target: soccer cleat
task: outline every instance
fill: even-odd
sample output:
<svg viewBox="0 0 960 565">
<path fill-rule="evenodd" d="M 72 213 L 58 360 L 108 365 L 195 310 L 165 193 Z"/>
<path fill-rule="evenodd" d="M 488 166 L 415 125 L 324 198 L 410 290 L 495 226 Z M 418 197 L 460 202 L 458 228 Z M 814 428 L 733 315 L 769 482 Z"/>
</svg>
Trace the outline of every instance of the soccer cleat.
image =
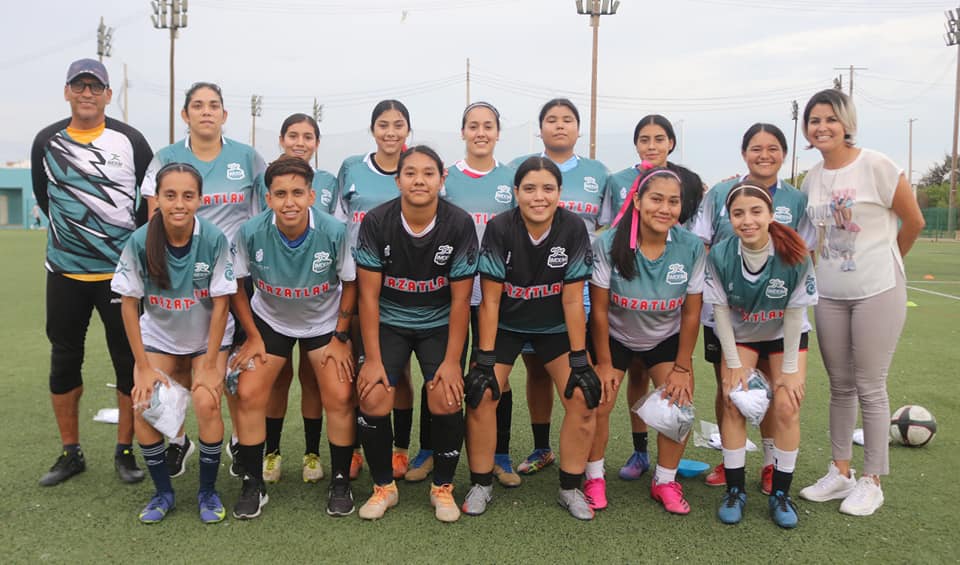
<svg viewBox="0 0 960 565">
<path fill-rule="evenodd" d="M 763 494 L 770 495 L 772 494 L 772 487 L 774 470 L 774 466 L 771 464 L 763 467 L 761 474 L 760 489 Z"/>
<path fill-rule="evenodd" d="M 354 480 L 358 478 L 363 466 L 363 457 L 360 452 L 355 450 L 352 455 L 350 468 L 349 475 L 350 480 Z"/>
<path fill-rule="evenodd" d="M 172 492 L 170 493 L 156 493 L 149 502 L 139 514 L 139 522 L 146 524 L 151 524 L 161 522 L 166 514 L 174 508 L 174 496 Z"/>
<path fill-rule="evenodd" d="M 547 448 L 540 448 L 533 451 L 517 468 L 518 473 L 522 475 L 531 475 L 536 473 L 546 467 L 552 464 L 555 460 L 555 456 L 551 449 Z"/>
<path fill-rule="evenodd" d="M 494 475 L 502 486 L 510 488 L 519 486 L 522 482 L 521 477 L 514 471 L 509 454 L 495 454 L 494 459 Z"/>
<path fill-rule="evenodd" d="M 875 482 L 873 478 L 866 476 L 862 476 L 856 484 L 849 496 L 846 497 L 840 505 L 839 511 L 842 513 L 855 516 L 870 516 L 884 504 L 884 496 L 881 487 Z"/>
<path fill-rule="evenodd" d="M 137 466 L 136 459 L 131 449 L 124 449 L 121 454 L 115 455 L 114 462 L 117 473 L 120 480 L 125 483 L 131 484 L 141 482 L 145 477 L 144 471 Z"/>
<path fill-rule="evenodd" d="M 461 514 L 460 510 L 457 505 L 454 498 L 453 493 L 454 488 L 453 484 L 448 483 L 443 485 L 431 485 L 430 496 L 430 501 L 435 509 L 435 516 L 439 521 L 448 523 L 457 521 Z"/>
<path fill-rule="evenodd" d="M 618 474 L 621 479 L 626 480 L 637 480 L 650 468 L 649 460 L 649 456 L 647 452 L 642 452 L 634 451 L 628 460 L 620 469 Z"/>
<path fill-rule="evenodd" d="M 392 461 L 393 479 L 403 479 L 408 469 L 409 463 L 409 459 L 406 450 L 395 450 L 392 455 Z"/>
<path fill-rule="evenodd" d="M 186 436 L 184 436 L 184 445 L 169 443 L 165 452 L 165 457 L 166 463 L 170 477 L 173 478 L 183 475 L 186 470 L 186 463 L 188 459 L 195 451 L 195 444 Z"/>
<path fill-rule="evenodd" d="M 203 492 L 198 493 L 198 503 L 200 520 L 205 524 L 211 524 L 218 523 L 224 520 L 226 516 L 226 511 L 216 490 L 215 491 Z"/>
<path fill-rule="evenodd" d="M 324 471 L 318 454 L 312 453 L 304 454 L 302 461 L 302 481 L 308 483 L 316 483 L 324 478 Z"/>
<path fill-rule="evenodd" d="M 463 512 L 469 515 L 476 516 L 483 514 L 486 510 L 487 506 L 492 500 L 493 485 L 486 486 L 474 484 L 468 492 L 462 505 Z"/>
<path fill-rule="evenodd" d="M 269 499 L 265 487 L 263 483 L 259 483 L 248 475 L 243 476 L 241 494 L 234 507 L 233 516 L 238 519 L 250 519 L 258 517 L 261 513 L 263 507 L 268 503 Z"/>
<path fill-rule="evenodd" d="M 746 502 L 746 493 L 742 492 L 739 488 L 735 487 L 726 491 L 722 499 L 717 514 L 719 520 L 725 524 L 737 524 L 742 520 L 743 512 Z"/>
<path fill-rule="evenodd" d="M 413 483 L 422 481 L 426 479 L 432 471 L 434 466 L 433 457 L 433 451 L 420 449 L 412 461 L 410 461 L 408 469 L 404 476 L 405 481 Z"/>
<path fill-rule="evenodd" d="M 263 460 L 262 466 L 263 470 L 262 473 L 264 482 L 269 483 L 276 483 L 280 480 L 281 474 L 282 456 L 279 452 L 275 452 L 266 455 Z"/>
<path fill-rule="evenodd" d="M 717 465 L 705 479 L 705 484 L 708 486 L 726 486 L 725 469 L 722 463 Z"/>
<path fill-rule="evenodd" d="M 583 492 L 579 489 L 559 489 L 557 501 L 559 505 L 567 510 L 575 518 L 582 520 L 592 520 L 594 517 L 594 511 L 590 506 Z"/>
<path fill-rule="evenodd" d="M 360 518 L 368 520 L 375 520 L 383 517 L 386 511 L 398 504 L 399 498 L 397 487 L 395 481 L 385 485 L 374 485 L 372 495 L 359 509 L 358 514 Z"/>
<path fill-rule="evenodd" d="M 850 477 L 844 477 L 832 461 L 828 466 L 827 474 L 822 477 L 814 484 L 804 488 L 799 492 L 799 496 L 804 499 L 815 502 L 823 502 L 835 499 L 845 499 L 852 493 L 857 483 L 855 479 L 855 470 L 850 469 Z"/>
<path fill-rule="evenodd" d="M 606 484 L 604 478 L 587 479 L 584 484 L 583 492 L 591 509 L 595 510 L 602 510 L 606 508 L 608 504 L 606 496 Z"/>
<path fill-rule="evenodd" d="M 682 487 L 679 482 L 673 481 L 659 484 L 653 479 L 650 491 L 652 497 L 656 501 L 661 503 L 666 511 L 673 514 L 684 515 L 688 514 L 690 510 L 689 504 L 685 499 Z"/>
<path fill-rule="evenodd" d="M 75 475 L 85 471 L 85 459 L 81 451 L 71 452 L 63 451 L 49 471 L 43 475 L 39 482 L 40 486 L 54 486 L 66 480 Z"/>
<path fill-rule="evenodd" d="M 770 495 L 768 500 L 770 516 L 774 523 L 782 528 L 789 529 L 795 528 L 798 523 L 797 509 L 791 497 L 779 490 L 775 494 Z"/>
<path fill-rule="evenodd" d="M 231 464 L 229 468 L 229 472 L 231 476 L 239 478 L 245 475 L 243 467 L 239 455 L 239 442 L 234 443 L 231 441 L 228 446 L 227 454 L 231 459 Z"/>
<path fill-rule="evenodd" d="M 340 517 L 347 516 L 353 513 L 355 508 L 352 490 L 349 481 L 343 479 L 342 475 L 340 475 L 340 480 L 333 480 L 328 488 L 326 513 L 331 516 Z"/>
</svg>

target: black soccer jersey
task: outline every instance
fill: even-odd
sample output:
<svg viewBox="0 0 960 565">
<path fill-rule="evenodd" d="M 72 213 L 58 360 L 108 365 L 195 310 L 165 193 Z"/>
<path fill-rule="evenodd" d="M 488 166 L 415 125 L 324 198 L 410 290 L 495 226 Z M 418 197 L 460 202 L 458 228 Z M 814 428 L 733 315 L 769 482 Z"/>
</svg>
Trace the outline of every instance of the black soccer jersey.
<svg viewBox="0 0 960 565">
<path fill-rule="evenodd" d="M 476 274 L 478 247 L 473 221 L 465 211 L 443 199 L 439 200 L 434 225 L 423 233 L 415 236 L 408 232 L 402 222 L 400 198 L 396 198 L 374 208 L 365 215 L 360 227 L 355 257 L 357 267 L 382 273 L 382 285 L 380 297 L 380 320 L 382 324 L 415 329 L 429 329 L 446 325 L 449 320 L 451 295 L 449 283 L 464 279 L 470 279 Z"/>
<path fill-rule="evenodd" d="M 479 266 L 481 277 L 504 283 L 500 304 L 498 328 L 523 333 L 560 333 L 566 331 L 562 300 L 563 284 L 586 280 L 591 276 L 593 259 L 588 232 L 582 220 L 574 213 L 562 208 L 557 209 L 549 232 L 544 240 L 536 244 L 532 242 L 518 207 L 508 212 L 496 216 L 488 223 L 481 247 Z"/>
</svg>

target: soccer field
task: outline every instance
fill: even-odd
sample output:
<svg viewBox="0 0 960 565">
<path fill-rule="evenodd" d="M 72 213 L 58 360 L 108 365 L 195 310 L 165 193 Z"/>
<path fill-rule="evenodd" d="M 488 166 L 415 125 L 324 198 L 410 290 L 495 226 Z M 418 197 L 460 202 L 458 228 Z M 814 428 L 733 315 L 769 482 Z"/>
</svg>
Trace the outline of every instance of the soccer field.
<svg viewBox="0 0 960 565">
<path fill-rule="evenodd" d="M 0 437 L 5 453 L 0 481 L 0 540 L 6 549 L 2 562 L 179 562 L 496 563 L 515 562 L 840 563 L 956 563 L 960 552 L 951 497 L 957 495 L 959 405 L 956 380 L 960 359 L 956 343 L 960 334 L 960 244 L 919 242 L 907 259 L 909 317 L 888 379 L 892 410 L 907 403 L 925 405 L 938 418 L 939 434 L 924 448 L 891 447 L 891 475 L 884 480 L 885 506 L 873 517 L 855 518 L 838 513 L 839 501 L 818 504 L 799 500 L 800 526 L 794 531 L 782 531 L 767 518 L 766 499 L 757 488 L 762 457 L 756 452 L 747 456 L 748 501 L 743 523 L 725 527 L 714 516 L 722 491 L 705 486 L 701 478 L 681 479 L 692 511 L 686 518 L 665 513 L 649 496 L 649 475 L 636 482 L 619 481 L 615 472 L 632 451 L 624 393 L 613 417 L 607 460 L 609 507 L 590 522 L 577 522 L 556 504 L 557 468 L 555 464 L 511 490 L 495 487 L 494 502 L 482 517 L 463 516 L 457 524 L 436 522 L 428 500 L 429 483 L 400 484 L 400 505 L 377 522 L 364 522 L 355 515 L 334 520 L 323 512 L 328 480 L 312 485 L 300 482 L 298 463 L 303 444 L 298 385 L 293 385 L 282 447 L 286 459 L 283 480 L 269 487 L 270 501 L 260 519 L 244 522 L 230 518 L 218 525 L 202 526 L 196 514 L 197 459 L 191 458 L 186 475 L 174 480 L 178 507 L 159 525 L 143 526 L 135 518 L 152 493 L 151 481 L 129 486 L 116 481 L 112 463 L 115 427 L 91 421 L 98 408 L 115 406 L 112 371 L 99 322 L 95 316 L 88 334 L 80 432 L 88 471 L 54 488 L 40 488 L 36 482 L 56 458 L 59 440 L 48 394 L 49 347 L 44 332 L 44 231 L 0 231 L 0 264 L 7 273 L 0 283 L 4 355 L 0 370 L 0 405 L 4 419 Z M 802 413 L 802 441 L 793 493 L 823 475 L 829 458 L 827 377 L 812 339 L 806 397 Z M 515 465 L 532 449 L 532 440 L 524 397 L 524 374 L 518 366 L 511 379 L 515 392 L 512 452 Z M 713 376 L 699 345 L 695 368 L 697 417 L 712 421 Z M 225 456 L 218 485 L 228 510 L 239 496 L 239 482 L 228 475 Z M 693 447 L 692 440 L 685 457 L 718 464 L 720 451 Z M 353 484 L 358 506 L 368 496 L 371 484 L 367 470 Z M 458 469 L 455 495 L 460 501 L 469 486 L 465 456 Z M 556 450 L 562 407 L 556 402 L 551 442 Z M 853 467 L 860 469 L 862 450 L 855 447 Z M 195 422 L 188 420 L 188 433 L 195 435 Z M 752 429 L 750 439 L 759 444 L 759 433 Z M 330 462 L 323 440 L 321 458 Z"/>
</svg>

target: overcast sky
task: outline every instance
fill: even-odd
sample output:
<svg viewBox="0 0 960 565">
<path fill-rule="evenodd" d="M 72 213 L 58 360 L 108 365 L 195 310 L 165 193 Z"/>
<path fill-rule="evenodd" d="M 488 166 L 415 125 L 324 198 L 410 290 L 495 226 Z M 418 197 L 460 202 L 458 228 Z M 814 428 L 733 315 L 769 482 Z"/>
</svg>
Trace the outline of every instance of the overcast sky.
<svg viewBox="0 0 960 565">
<path fill-rule="evenodd" d="M 536 116 L 542 103 L 555 95 L 570 96 L 579 106 L 583 118 L 578 153 L 588 155 L 591 34 L 587 16 L 577 15 L 574 0 L 190 0 L 188 25 L 176 41 L 176 104 L 179 112 L 185 88 L 195 81 L 213 81 L 222 85 L 229 114 L 225 134 L 241 141 L 251 141 L 250 95 L 263 95 L 263 114 L 257 121 L 256 147 L 268 161 L 276 157 L 279 125 L 290 112 L 311 112 L 314 96 L 325 106 L 319 164 L 335 173 L 342 158 L 374 147 L 367 130 L 373 105 L 382 98 L 399 98 L 410 108 L 414 141 L 434 144 L 449 163 L 463 155 L 458 126 L 466 98 L 466 59 L 471 61 L 471 99 L 492 101 L 502 112 L 503 130 L 496 156 L 505 161 L 538 148 Z M 662 113 L 672 120 L 683 139 L 671 159 L 693 168 L 709 183 L 745 169 L 738 148 L 743 131 L 756 120 L 778 124 L 792 140 L 791 100 L 798 99 L 801 110 L 813 92 L 830 86 L 839 66 L 856 65 L 854 96 L 860 120 L 859 144 L 885 152 L 906 170 L 908 119 L 914 118 L 914 180 L 951 147 L 957 48 L 942 43 L 945 3 L 926 0 L 622 0 L 618 13 L 600 20 L 598 156 L 613 171 L 635 163 L 632 128 L 645 113 Z M 36 131 L 69 113 L 62 92 L 67 65 L 74 59 L 96 55 L 96 28 L 101 15 L 114 30 L 112 57 L 106 59 L 114 94 L 108 115 L 122 117 L 123 63 L 129 68 L 129 122 L 143 132 L 155 151 L 168 143 L 169 32 L 152 28 L 148 0 L 17 2 L 13 12 L 8 9 L 0 46 L 0 68 L 5 80 L 0 96 L 4 127 L 0 131 L 0 162 L 26 159 Z M 804 170 L 819 159 L 806 149 L 800 135 L 799 169 Z M 176 138 L 186 132 L 177 115 Z M 781 173 L 789 177 L 789 161 Z"/>
</svg>

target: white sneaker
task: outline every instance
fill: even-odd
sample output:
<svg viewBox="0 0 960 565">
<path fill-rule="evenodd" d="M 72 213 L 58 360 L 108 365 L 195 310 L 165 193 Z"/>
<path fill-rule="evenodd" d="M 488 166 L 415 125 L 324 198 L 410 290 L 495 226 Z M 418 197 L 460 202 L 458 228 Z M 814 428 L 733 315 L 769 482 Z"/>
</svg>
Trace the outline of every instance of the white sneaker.
<svg viewBox="0 0 960 565">
<path fill-rule="evenodd" d="M 850 478 L 846 477 L 841 474 L 835 464 L 831 461 L 829 465 L 827 474 L 819 479 L 816 483 L 801 490 L 799 496 L 804 499 L 815 502 L 823 502 L 836 499 L 843 499 L 849 496 L 853 492 L 856 485 L 855 474 L 855 470 L 850 469 Z"/>
<path fill-rule="evenodd" d="M 846 514 L 856 516 L 867 516 L 871 515 L 883 505 L 884 499 L 883 493 L 881 487 L 870 477 L 865 476 L 860 478 L 851 494 L 844 499 L 840 506 L 840 512 Z"/>
</svg>

